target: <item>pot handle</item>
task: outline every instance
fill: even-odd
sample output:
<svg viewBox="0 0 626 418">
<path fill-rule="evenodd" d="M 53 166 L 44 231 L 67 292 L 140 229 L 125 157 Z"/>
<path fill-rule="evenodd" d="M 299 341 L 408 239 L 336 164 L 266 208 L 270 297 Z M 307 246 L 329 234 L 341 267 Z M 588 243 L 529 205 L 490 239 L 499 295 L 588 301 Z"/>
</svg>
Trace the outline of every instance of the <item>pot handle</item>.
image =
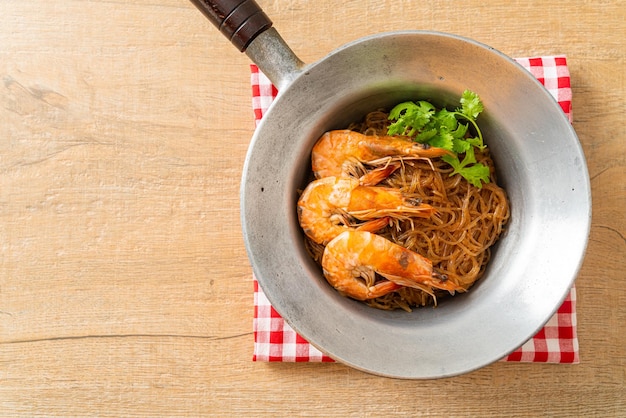
<svg viewBox="0 0 626 418">
<path fill-rule="evenodd" d="M 247 48 L 250 42 L 255 39 L 258 35 L 272 26 L 272 22 L 254 0 L 190 0 L 218 29 L 226 38 L 230 40 L 239 51 L 244 52 Z"/>
<path fill-rule="evenodd" d="M 277 31 L 272 27 L 273 23 L 254 0 L 190 0 L 218 29 L 240 52 L 245 52 L 248 56 L 272 82 L 280 90 L 288 84 L 302 71 L 304 64 L 287 45 Z"/>
</svg>

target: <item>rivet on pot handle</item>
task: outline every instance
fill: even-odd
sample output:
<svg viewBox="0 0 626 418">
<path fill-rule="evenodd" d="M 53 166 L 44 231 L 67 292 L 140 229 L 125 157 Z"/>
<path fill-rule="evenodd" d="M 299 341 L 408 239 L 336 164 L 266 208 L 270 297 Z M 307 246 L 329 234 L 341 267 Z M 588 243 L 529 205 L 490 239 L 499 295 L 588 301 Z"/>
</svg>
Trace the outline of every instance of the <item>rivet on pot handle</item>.
<svg viewBox="0 0 626 418">
<path fill-rule="evenodd" d="M 304 64 L 287 45 L 277 31 L 272 27 L 273 23 L 258 5 L 255 0 L 190 0 L 198 8 L 239 51 L 244 52 L 255 63 L 280 91 L 284 87 L 288 84 L 302 71 Z"/>
</svg>

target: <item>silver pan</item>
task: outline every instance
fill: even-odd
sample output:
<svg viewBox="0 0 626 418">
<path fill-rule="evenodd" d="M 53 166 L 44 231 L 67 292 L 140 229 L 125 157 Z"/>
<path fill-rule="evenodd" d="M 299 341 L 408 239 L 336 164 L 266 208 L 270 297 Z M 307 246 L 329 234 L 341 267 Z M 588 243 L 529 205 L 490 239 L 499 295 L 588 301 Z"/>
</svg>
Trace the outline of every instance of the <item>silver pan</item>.
<svg viewBox="0 0 626 418">
<path fill-rule="evenodd" d="M 591 209 L 590 185 L 585 160 L 578 138 L 558 104 L 534 77 L 506 55 L 478 42 L 450 34 L 422 31 L 407 31 L 377 34 L 351 42 L 314 63 L 305 65 L 291 50 L 253 0 L 215 1 L 191 0 L 240 51 L 244 51 L 276 85 L 280 93 L 254 133 L 245 162 L 241 186 L 241 216 L 245 244 L 254 273 L 272 305 L 298 333 L 335 360 L 367 372 L 390 377 L 420 379 L 453 376 L 483 367 L 507 355 L 533 336 L 548 321 L 567 295 L 583 260 L 590 225 Z M 378 311 L 341 296 L 326 283 L 318 266 L 307 256 L 296 214 L 297 191 L 303 188 L 310 175 L 310 151 L 315 141 L 327 130 L 343 128 L 373 109 L 388 107 L 405 100 L 428 99 L 440 106 L 455 106 L 465 88 L 478 93 L 486 109 L 479 122 L 498 169 L 499 182 L 508 192 L 512 214 L 506 233 L 497 246 L 484 277 L 470 291 L 440 304 L 437 308 L 418 309 L 411 313 Z"/>
</svg>

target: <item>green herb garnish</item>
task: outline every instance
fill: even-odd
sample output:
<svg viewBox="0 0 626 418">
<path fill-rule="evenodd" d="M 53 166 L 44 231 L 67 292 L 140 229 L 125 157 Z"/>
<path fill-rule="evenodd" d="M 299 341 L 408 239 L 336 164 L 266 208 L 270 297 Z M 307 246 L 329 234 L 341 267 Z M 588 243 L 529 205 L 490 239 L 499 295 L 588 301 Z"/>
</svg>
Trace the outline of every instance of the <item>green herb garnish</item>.
<svg viewBox="0 0 626 418">
<path fill-rule="evenodd" d="M 452 151 L 455 155 L 446 155 L 441 158 L 450 165 L 454 170 L 450 175 L 459 174 L 474 186 L 481 188 L 483 183 L 489 183 L 490 172 L 488 167 L 476 161 L 474 148 L 485 150 L 482 134 L 476 122 L 476 118 L 485 109 L 478 95 L 466 89 L 460 99 L 460 107 L 451 112 L 445 108 L 438 110 L 428 101 L 406 102 L 396 105 L 389 114 L 389 120 L 395 120 L 388 128 L 388 135 L 402 135 L 412 137 L 413 141 Z M 473 127 L 476 137 L 469 134 L 469 124 Z M 458 157 L 462 155 L 462 160 Z"/>
</svg>

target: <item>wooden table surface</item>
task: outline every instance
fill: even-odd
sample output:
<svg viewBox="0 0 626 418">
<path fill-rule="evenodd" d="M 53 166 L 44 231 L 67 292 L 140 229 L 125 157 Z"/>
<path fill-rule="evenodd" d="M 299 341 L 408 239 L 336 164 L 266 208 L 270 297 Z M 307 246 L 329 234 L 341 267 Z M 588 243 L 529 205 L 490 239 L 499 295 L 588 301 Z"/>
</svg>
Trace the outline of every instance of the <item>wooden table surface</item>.
<svg viewBox="0 0 626 418">
<path fill-rule="evenodd" d="M 497 363 L 463 376 L 436 381 L 407 381 L 377 377 L 337 364 L 273 364 L 252 362 L 252 280 L 239 223 L 239 184 L 245 153 L 254 130 L 248 58 L 234 49 L 189 2 L 182 0 L 5 0 L 0 3 L 0 367 L 0 415 L 192 416 L 376 416 L 432 414 L 442 416 L 617 416 L 626 414 L 626 218 L 626 3 L 622 1 L 546 1 L 474 0 L 470 1 L 326 0 L 258 0 L 282 35 L 304 62 L 313 62 L 343 44 L 369 34 L 398 29 L 429 29 L 456 33 L 484 42 L 513 57 L 566 53 L 572 76 L 574 125 L 587 158 L 593 197 L 593 219 L 587 254 L 577 279 L 580 365 Z"/>
</svg>

